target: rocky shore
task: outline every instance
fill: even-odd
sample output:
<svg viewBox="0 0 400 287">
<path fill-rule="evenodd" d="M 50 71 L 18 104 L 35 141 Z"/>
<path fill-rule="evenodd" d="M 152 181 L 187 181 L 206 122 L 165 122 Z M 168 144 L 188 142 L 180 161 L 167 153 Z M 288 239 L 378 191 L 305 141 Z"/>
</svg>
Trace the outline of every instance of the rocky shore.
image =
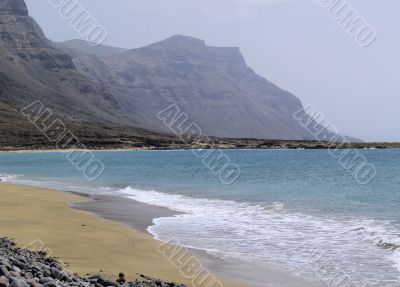
<svg viewBox="0 0 400 287">
<path fill-rule="evenodd" d="M 112 280 L 99 275 L 95 275 L 85 278 L 66 270 L 63 263 L 52 257 L 50 257 L 43 251 L 32 251 L 18 247 L 14 242 L 6 238 L 0 238 L 0 287 L 111 287 L 177 287 L 184 287 L 186 286 L 174 283 L 168 283 L 142 275 L 140 280 L 132 282 L 128 282 L 123 273 L 119 273 L 116 280 Z"/>
</svg>

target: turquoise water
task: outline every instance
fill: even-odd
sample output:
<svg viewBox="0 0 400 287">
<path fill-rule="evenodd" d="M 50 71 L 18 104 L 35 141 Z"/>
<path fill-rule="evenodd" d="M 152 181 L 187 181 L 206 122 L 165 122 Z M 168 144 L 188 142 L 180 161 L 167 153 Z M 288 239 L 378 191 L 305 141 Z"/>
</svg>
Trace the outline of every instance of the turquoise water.
<svg viewBox="0 0 400 287">
<path fill-rule="evenodd" d="M 225 151 L 232 161 L 240 167 L 241 174 L 238 180 L 230 185 L 225 185 L 195 156 L 189 151 L 98 152 L 94 155 L 104 163 L 105 171 L 95 182 L 88 181 L 65 157 L 64 153 L 24 153 L 0 154 L 0 176 L 3 180 L 83 192 L 109 194 L 133 198 L 139 201 L 187 212 L 175 217 L 156 219 L 148 230 L 158 239 L 167 241 L 174 238 L 186 246 L 203 250 L 227 260 L 287 270 L 299 276 L 315 279 L 321 277 L 320 270 L 308 255 L 298 251 L 311 249 L 323 252 L 323 257 L 361 286 L 400 286 L 400 230 L 400 150 L 364 150 L 360 151 L 377 170 L 377 175 L 370 184 L 361 185 L 326 150 L 289 150 L 233 151 Z"/>
</svg>

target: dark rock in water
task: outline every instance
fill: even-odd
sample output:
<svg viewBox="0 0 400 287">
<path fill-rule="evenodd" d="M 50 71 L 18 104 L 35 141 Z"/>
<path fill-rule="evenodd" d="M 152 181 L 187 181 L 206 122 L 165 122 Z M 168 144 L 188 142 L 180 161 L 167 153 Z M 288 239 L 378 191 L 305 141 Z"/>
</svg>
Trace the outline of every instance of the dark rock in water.
<svg viewBox="0 0 400 287">
<path fill-rule="evenodd" d="M 45 287 L 57 287 L 56 283 L 53 282 L 49 282 L 43 285 Z"/>
</svg>

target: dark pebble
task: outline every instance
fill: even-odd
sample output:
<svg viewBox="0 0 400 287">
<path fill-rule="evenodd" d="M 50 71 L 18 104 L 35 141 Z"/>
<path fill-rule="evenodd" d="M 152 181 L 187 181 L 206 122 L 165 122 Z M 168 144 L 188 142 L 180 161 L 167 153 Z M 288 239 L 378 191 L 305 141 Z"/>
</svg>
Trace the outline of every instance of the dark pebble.
<svg viewBox="0 0 400 287">
<path fill-rule="evenodd" d="M 63 276 L 62 272 L 56 268 L 55 267 L 51 267 L 50 271 L 51 275 L 52 278 L 57 279 L 61 279 Z"/>
<path fill-rule="evenodd" d="M 13 269 L 12 268 L 12 267 L 8 261 L 4 259 L 2 260 L 0 260 L 0 265 L 6 266 L 5 267 L 9 270 Z"/>
<path fill-rule="evenodd" d="M 104 280 L 101 282 L 99 282 L 101 285 L 105 287 L 113 286 L 115 287 L 120 285 L 116 282 L 111 280 Z"/>
<path fill-rule="evenodd" d="M 0 279 L 0 287 L 8 287 L 9 285 L 9 281 L 7 277 L 1 276 Z"/>
<path fill-rule="evenodd" d="M 33 278 L 33 274 L 30 272 L 25 272 L 24 277 L 27 279 L 32 279 Z"/>
<path fill-rule="evenodd" d="M 93 275 L 87 278 L 90 280 L 95 279 L 95 280 L 100 279 L 102 279 L 102 276 L 98 274 L 97 275 Z"/>
<path fill-rule="evenodd" d="M 11 276 L 15 277 L 16 278 L 21 278 L 21 273 L 19 272 L 14 271 L 10 271 Z"/>
<path fill-rule="evenodd" d="M 125 274 L 120 272 L 116 281 L 110 280 L 100 275 L 95 275 L 85 278 L 78 275 L 66 272 L 62 266 L 65 266 L 56 258 L 47 257 L 46 253 L 41 251 L 37 252 L 27 250 L 17 247 L 15 243 L 5 238 L 0 238 L 0 287 L 153 287 L 157 286 L 162 287 L 185 287 L 184 285 L 180 285 L 173 283 L 167 283 L 141 274 L 141 279 L 134 282 L 126 282 Z"/>
<path fill-rule="evenodd" d="M 39 282 L 39 283 L 44 284 L 51 282 L 53 282 L 53 279 L 49 277 L 44 277 L 40 279 Z"/>
<path fill-rule="evenodd" d="M 14 280 L 10 285 L 10 287 L 29 287 L 28 282 L 27 284 L 24 280 L 20 279 L 16 279 L 18 280 Z"/>
<path fill-rule="evenodd" d="M 0 267 L 0 276 L 10 277 L 10 274 L 6 267 L 3 265 L 1 266 Z"/>
</svg>

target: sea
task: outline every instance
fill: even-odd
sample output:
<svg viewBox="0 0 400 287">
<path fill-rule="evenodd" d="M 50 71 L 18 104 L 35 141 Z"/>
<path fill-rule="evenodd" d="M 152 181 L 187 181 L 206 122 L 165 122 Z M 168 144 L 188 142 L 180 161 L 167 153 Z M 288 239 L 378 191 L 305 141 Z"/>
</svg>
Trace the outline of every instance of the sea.
<svg viewBox="0 0 400 287">
<path fill-rule="evenodd" d="M 0 177 L 2 181 L 98 195 L 114 195 L 152 205 L 164 207 L 181 212 L 178 216 L 155 218 L 148 230 L 157 240 L 178 242 L 183 246 L 201 251 L 230 263 L 234 262 L 259 269 L 264 267 L 283 271 L 308 280 L 322 280 L 328 286 L 400 286 L 400 149 L 366 149 L 357 151 L 376 171 L 375 177 L 369 182 L 363 184 L 326 150 L 224 150 L 225 156 L 240 169 L 240 175 L 234 182 L 227 184 L 200 158 L 191 151 L 123 151 L 93 152 L 94 157 L 104 164 L 104 172 L 95 180 L 88 180 L 79 169 L 68 160 L 65 152 L 0 153 Z M 354 285 L 332 285 L 336 275 L 346 279 Z"/>
</svg>

